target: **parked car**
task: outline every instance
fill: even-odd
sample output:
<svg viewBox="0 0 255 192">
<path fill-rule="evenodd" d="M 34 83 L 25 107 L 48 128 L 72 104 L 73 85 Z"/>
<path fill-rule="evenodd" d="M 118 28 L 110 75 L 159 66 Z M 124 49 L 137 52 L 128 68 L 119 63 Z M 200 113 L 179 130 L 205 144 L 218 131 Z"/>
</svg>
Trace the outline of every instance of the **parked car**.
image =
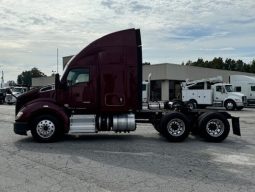
<svg viewBox="0 0 255 192">
<path fill-rule="evenodd" d="M 5 102 L 8 104 L 12 104 L 16 103 L 16 98 L 22 94 L 28 91 L 28 88 L 26 87 L 14 87 L 12 90 L 11 88 L 12 94 L 10 94 L 6 93 Z"/>
<path fill-rule="evenodd" d="M 0 88 L 0 103 L 3 104 L 5 100 L 6 94 L 6 88 Z"/>
</svg>

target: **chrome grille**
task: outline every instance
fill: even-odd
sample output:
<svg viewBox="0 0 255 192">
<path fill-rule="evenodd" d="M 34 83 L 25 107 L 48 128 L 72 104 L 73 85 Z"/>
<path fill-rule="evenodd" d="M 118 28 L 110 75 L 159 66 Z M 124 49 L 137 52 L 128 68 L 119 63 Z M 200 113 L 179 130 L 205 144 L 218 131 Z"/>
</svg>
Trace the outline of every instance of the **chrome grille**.
<svg viewBox="0 0 255 192">
<path fill-rule="evenodd" d="M 247 104 L 247 97 L 246 96 L 242 96 L 242 102 L 245 104 Z"/>
</svg>

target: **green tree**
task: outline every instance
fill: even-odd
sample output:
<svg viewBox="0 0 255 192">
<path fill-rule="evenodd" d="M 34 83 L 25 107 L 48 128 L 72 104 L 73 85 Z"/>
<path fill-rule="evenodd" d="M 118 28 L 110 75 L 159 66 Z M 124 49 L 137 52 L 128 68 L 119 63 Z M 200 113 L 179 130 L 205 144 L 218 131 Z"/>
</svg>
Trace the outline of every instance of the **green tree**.
<svg viewBox="0 0 255 192">
<path fill-rule="evenodd" d="M 45 74 L 36 68 L 35 67 L 33 68 L 29 71 L 24 71 L 19 75 L 18 75 L 17 79 L 17 83 L 20 84 L 28 86 L 31 86 L 32 82 L 32 78 L 39 77 L 47 76 Z"/>
<path fill-rule="evenodd" d="M 198 58 L 196 62 L 194 62 L 194 65 L 197 66 L 201 67 L 205 67 L 205 64 L 202 58 Z"/>
<path fill-rule="evenodd" d="M 211 67 L 214 68 L 219 69 L 223 69 L 224 63 L 222 58 L 220 57 L 216 58 L 216 56 L 212 61 Z"/>
<path fill-rule="evenodd" d="M 255 73 L 255 60 L 253 60 L 250 67 L 250 72 Z"/>
<path fill-rule="evenodd" d="M 244 62 L 243 61 L 239 59 L 239 60 L 236 61 L 236 69 L 234 70 L 239 71 L 243 71 L 244 69 Z"/>
</svg>

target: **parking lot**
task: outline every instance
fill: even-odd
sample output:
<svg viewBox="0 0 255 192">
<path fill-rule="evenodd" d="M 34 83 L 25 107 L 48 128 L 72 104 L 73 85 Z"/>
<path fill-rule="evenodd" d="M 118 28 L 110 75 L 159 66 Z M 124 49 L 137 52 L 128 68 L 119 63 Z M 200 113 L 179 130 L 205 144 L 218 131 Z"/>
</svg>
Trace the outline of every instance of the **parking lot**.
<svg viewBox="0 0 255 192">
<path fill-rule="evenodd" d="M 68 136 L 62 141 L 55 143 L 42 144 L 33 142 L 31 135 L 25 136 L 15 135 L 13 132 L 14 106 L 0 105 L 0 192 L 23 191 L 39 192 L 79 191 L 147 191 L 171 191 L 175 192 L 184 191 L 196 191 L 207 192 L 226 191 L 255 192 L 255 186 L 255 108 L 248 108 L 241 111 L 230 112 L 234 115 L 240 117 L 242 137 L 235 136 L 231 133 L 223 143 L 209 143 L 191 135 L 184 143 L 169 143 L 157 133 L 151 125 L 139 124 L 135 132 L 128 134 L 105 133 L 86 135 L 78 137 Z"/>
</svg>

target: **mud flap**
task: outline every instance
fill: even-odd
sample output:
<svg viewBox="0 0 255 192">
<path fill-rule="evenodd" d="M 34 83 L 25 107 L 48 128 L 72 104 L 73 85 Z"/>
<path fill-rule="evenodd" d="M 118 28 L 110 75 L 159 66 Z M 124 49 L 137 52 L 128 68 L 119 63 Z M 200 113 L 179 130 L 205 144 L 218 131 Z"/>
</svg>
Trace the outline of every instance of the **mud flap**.
<svg viewBox="0 0 255 192">
<path fill-rule="evenodd" d="M 240 125 L 239 121 L 239 117 L 231 117 L 232 119 L 232 124 L 233 134 L 240 136 L 241 136 Z"/>
</svg>

